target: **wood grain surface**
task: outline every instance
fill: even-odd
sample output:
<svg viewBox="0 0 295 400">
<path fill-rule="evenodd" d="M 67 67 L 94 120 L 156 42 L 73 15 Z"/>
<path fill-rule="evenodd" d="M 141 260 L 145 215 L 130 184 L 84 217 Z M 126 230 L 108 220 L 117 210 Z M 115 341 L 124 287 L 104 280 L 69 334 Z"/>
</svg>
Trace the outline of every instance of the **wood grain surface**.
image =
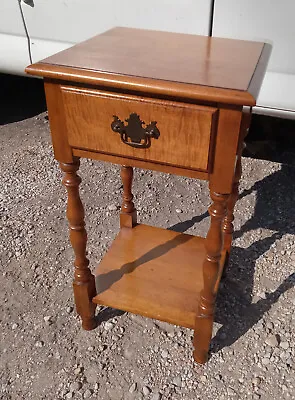
<svg viewBox="0 0 295 400">
<path fill-rule="evenodd" d="M 204 171 L 208 171 L 210 141 L 214 123 L 213 119 L 217 117 L 217 109 L 209 107 L 159 100 L 107 93 L 95 90 L 82 89 L 64 86 L 62 90 L 69 144 L 75 148 L 93 150 L 99 152 L 160 163 Z M 114 114 L 124 121 L 129 117 L 131 113 L 137 113 L 146 124 L 156 120 L 160 135 L 158 139 L 151 139 L 151 146 L 147 148 L 134 148 L 122 142 L 119 134 L 110 130 Z"/>
<path fill-rule="evenodd" d="M 196 179 L 207 180 L 209 179 L 209 173 L 200 171 L 186 168 L 182 168 L 169 165 L 170 166 L 159 163 L 151 162 L 134 159 L 127 159 L 126 157 L 110 155 L 96 152 L 78 149 L 73 148 L 73 155 L 79 157 L 92 159 L 122 165 L 128 163 L 128 165 L 138 168 L 146 169 L 183 176 L 191 177 Z"/>
<path fill-rule="evenodd" d="M 247 90 L 264 45 L 263 43 L 203 36 L 127 28 L 115 28 L 46 59 L 44 63 L 52 64 L 124 75 L 131 75 L 140 77 L 157 79 L 238 90 Z"/>
<path fill-rule="evenodd" d="M 133 228 L 122 228 L 108 252 L 97 268 L 96 275 L 97 296 L 92 300 L 97 304 L 101 304 L 179 325 L 185 327 L 194 328 L 200 293 L 203 288 L 203 270 L 202 265 L 206 253 L 204 245 L 205 239 L 167 230 L 144 225 L 138 225 Z"/>
<path fill-rule="evenodd" d="M 81 43 L 26 68 L 27 73 L 48 78 L 81 83 L 139 93 L 182 99 L 192 99 L 202 101 L 254 106 L 256 101 L 270 54 L 271 46 L 263 43 L 229 39 L 126 28 L 114 28 L 85 42 Z"/>
</svg>

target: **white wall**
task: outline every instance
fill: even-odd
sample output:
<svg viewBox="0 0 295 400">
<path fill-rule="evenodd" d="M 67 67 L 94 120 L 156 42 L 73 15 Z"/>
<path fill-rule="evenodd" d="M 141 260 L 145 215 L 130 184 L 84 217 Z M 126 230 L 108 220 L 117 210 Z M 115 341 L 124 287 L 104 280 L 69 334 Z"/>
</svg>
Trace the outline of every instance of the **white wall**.
<svg viewBox="0 0 295 400">
<path fill-rule="evenodd" d="M 18 73 L 24 69 L 30 62 L 28 46 L 28 41 L 25 30 L 19 5 L 18 0 L 0 0 L 0 71 L 10 73 Z"/>
<path fill-rule="evenodd" d="M 207 35 L 209 31 L 211 0 L 82 0 L 34 0 L 34 8 L 22 2 L 22 7 L 31 42 L 32 57 L 35 62 L 67 47 L 72 44 L 86 39 L 116 26 L 122 26 L 158 30 L 200 34 Z"/>
<path fill-rule="evenodd" d="M 237 0 L 215 0 L 215 4 L 213 26 L 213 35 L 216 36 L 233 38 L 268 42 L 272 44 L 273 48 L 268 68 L 257 103 L 263 109 L 257 110 L 257 112 L 275 115 L 280 115 L 291 118 L 295 118 L 295 46 L 294 42 L 295 36 L 295 0 L 249 0 L 245 1 Z"/>
</svg>

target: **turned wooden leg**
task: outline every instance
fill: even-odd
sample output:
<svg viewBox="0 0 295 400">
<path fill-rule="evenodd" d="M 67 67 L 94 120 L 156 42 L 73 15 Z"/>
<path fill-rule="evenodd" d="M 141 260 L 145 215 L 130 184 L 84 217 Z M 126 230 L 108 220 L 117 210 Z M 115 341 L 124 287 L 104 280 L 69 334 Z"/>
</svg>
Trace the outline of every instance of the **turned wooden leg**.
<svg viewBox="0 0 295 400">
<path fill-rule="evenodd" d="M 59 164 L 64 173 L 63 183 L 67 190 L 68 195 L 67 212 L 67 217 L 69 222 L 70 234 L 70 239 L 75 255 L 75 269 L 73 285 L 75 302 L 78 314 L 81 316 L 83 329 L 90 330 L 96 327 L 95 316 L 95 304 L 92 303 L 92 299 L 96 294 L 95 279 L 88 267 L 89 261 L 86 256 L 86 252 L 87 234 L 85 229 L 84 214 L 84 209 L 79 194 L 79 186 L 81 179 L 76 173 L 79 168 L 80 162 L 78 158 L 75 158 L 73 163 L 69 164 L 63 163 Z"/>
<path fill-rule="evenodd" d="M 239 196 L 239 183 L 242 173 L 241 154 L 239 154 L 237 160 L 234 179 L 232 187 L 232 191 L 227 202 L 227 210 L 226 215 L 224 219 L 223 229 L 224 235 L 224 248 L 229 256 L 232 242 L 232 238 L 234 230 L 233 222 L 234 220 L 234 208 Z"/>
<path fill-rule="evenodd" d="M 241 124 L 239 141 L 237 153 L 237 159 L 234 177 L 233 181 L 232 190 L 227 203 L 227 211 L 226 216 L 224 220 L 223 230 L 224 234 L 224 248 L 227 254 L 224 268 L 223 275 L 225 275 L 225 271 L 228 263 L 228 260 L 231 248 L 232 240 L 234 229 L 233 223 L 234 219 L 234 208 L 239 196 L 239 183 L 242 173 L 242 167 L 241 158 L 243 150 L 245 146 L 244 140 L 247 135 L 249 128 L 251 120 L 251 108 L 248 112 L 244 112 L 242 117 Z"/>
<path fill-rule="evenodd" d="M 132 188 L 133 172 L 133 168 L 129 166 L 121 166 L 121 175 L 123 186 L 123 198 L 121 211 L 120 218 L 120 227 L 126 227 L 131 228 L 135 226 L 137 222 L 137 215 L 136 210 L 132 201 L 133 199 L 133 195 L 131 190 Z"/>
<path fill-rule="evenodd" d="M 228 195 L 221 194 L 210 191 L 210 195 L 213 201 L 208 210 L 211 217 L 210 227 L 206 239 L 205 245 L 207 254 L 203 266 L 203 271 L 204 287 L 201 293 L 200 299 L 199 310 L 197 315 L 194 336 L 194 359 L 199 363 L 206 363 L 208 356 L 208 352 L 212 334 L 216 295 L 215 288 L 220 266 L 221 253 L 223 246 L 223 234 L 222 230 L 223 222 L 226 212 L 226 204 L 228 199 Z"/>
</svg>

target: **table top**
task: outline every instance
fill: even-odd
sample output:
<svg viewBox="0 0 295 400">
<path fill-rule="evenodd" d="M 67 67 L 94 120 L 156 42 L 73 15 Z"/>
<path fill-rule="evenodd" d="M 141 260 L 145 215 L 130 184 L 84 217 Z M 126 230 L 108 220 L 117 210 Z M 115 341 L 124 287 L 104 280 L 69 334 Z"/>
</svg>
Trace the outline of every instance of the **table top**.
<svg viewBox="0 0 295 400">
<path fill-rule="evenodd" d="M 92 83 L 115 87 L 122 86 L 132 90 L 154 92 L 159 91 L 166 95 L 167 89 L 171 95 L 182 97 L 182 92 L 191 92 L 195 94 L 209 92 L 210 101 L 221 101 L 218 97 L 226 96 L 232 97 L 231 103 L 254 105 L 263 77 L 271 47 L 263 43 L 194 35 L 126 28 L 115 28 L 54 55 L 34 65 L 27 68 L 27 72 L 37 75 L 81 81 L 88 80 Z M 238 97 L 242 99 L 240 103 L 234 99 Z"/>
</svg>

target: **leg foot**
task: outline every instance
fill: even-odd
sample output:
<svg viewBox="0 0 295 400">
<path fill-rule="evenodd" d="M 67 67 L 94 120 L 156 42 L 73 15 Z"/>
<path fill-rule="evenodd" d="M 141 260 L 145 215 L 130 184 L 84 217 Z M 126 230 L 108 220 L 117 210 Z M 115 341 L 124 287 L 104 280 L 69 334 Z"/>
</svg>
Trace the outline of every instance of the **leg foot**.
<svg viewBox="0 0 295 400">
<path fill-rule="evenodd" d="M 207 351 L 203 351 L 203 352 L 197 349 L 195 351 L 194 349 L 193 355 L 194 361 L 200 364 L 205 364 L 208 360 L 208 353 Z"/>
<path fill-rule="evenodd" d="M 95 318 L 85 319 L 85 317 L 82 321 L 82 328 L 85 330 L 89 331 L 95 329 L 97 326 L 97 322 Z"/>
<path fill-rule="evenodd" d="M 208 353 L 210 345 L 212 333 L 213 325 L 213 318 L 211 319 L 207 318 L 202 321 L 198 320 L 199 327 L 196 326 L 194 336 L 194 348 L 193 357 L 196 362 L 202 364 L 206 363 L 208 359 Z"/>
<path fill-rule="evenodd" d="M 95 318 L 95 313 L 96 305 L 92 302 L 92 298 L 96 295 L 95 280 L 94 276 L 91 274 L 88 278 L 88 282 L 78 283 L 74 280 L 73 284 L 73 288 L 75 301 L 77 312 L 80 316 L 82 320 L 82 328 L 85 330 L 91 330 L 97 327 L 97 322 Z"/>
</svg>

